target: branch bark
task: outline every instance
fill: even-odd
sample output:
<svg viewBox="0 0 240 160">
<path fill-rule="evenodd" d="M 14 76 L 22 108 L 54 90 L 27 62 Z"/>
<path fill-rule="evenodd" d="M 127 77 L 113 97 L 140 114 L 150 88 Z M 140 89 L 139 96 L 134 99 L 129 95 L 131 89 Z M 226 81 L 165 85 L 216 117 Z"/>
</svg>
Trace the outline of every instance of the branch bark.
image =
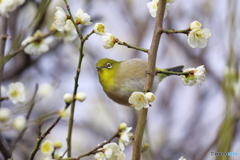
<svg viewBox="0 0 240 160">
<path fill-rule="evenodd" d="M 158 48 L 160 40 L 162 33 L 161 28 L 162 30 L 162 25 L 165 9 L 166 4 L 166 0 L 160 0 L 158 4 L 157 16 L 156 17 L 155 27 L 152 40 L 151 46 L 148 55 L 149 53 L 148 60 L 147 73 L 146 82 L 144 87 L 144 91 L 148 91 L 152 90 L 153 78 L 154 80 L 155 72 L 156 60 Z M 141 156 L 141 152 L 142 140 L 147 120 L 147 115 L 148 109 L 141 109 L 139 112 L 138 116 L 138 120 L 137 125 L 135 136 L 133 147 L 133 151 L 132 160 L 140 160 Z M 160 33 L 159 31 L 160 29 Z"/>
</svg>

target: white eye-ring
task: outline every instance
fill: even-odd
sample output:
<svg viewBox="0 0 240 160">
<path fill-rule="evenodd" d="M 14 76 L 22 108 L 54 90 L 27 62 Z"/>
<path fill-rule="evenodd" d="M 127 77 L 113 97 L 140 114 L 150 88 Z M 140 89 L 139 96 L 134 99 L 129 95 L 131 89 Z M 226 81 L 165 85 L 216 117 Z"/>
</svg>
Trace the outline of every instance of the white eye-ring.
<svg viewBox="0 0 240 160">
<path fill-rule="evenodd" d="M 107 63 L 106 66 L 108 68 L 112 68 L 112 67 L 111 63 Z"/>
</svg>

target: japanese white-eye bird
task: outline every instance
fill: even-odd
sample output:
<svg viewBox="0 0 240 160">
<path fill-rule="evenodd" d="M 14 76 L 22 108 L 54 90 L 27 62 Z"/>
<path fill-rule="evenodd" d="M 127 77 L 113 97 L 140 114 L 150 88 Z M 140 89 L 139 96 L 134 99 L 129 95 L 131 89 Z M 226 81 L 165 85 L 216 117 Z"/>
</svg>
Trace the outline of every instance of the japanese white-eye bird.
<svg viewBox="0 0 240 160">
<path fill-rule="evenodd" d="M 102 86 L 104 91 L 110 99 L 120 104 L 128 106 L 131 106 L 128 101 L 129 98 L 134 91 L 143 91 L 146 79 L 147 63 L 148 62 L 140 59 L 134 59 L 123 61 L 117 61 L 110 59 L 105 58 L 100 60 L 96 63 L 96 67 L 98 71 L 99 80 Z M 168 75 L 160 73 L 155 76 L 152 89 L 153 89 L 152 92 L 155 92 L 159 83 L 166 77 L 168 76 Z M 183 66 L 178 66 L 176 67 L 164 69 L 156 68 L 156 71 L 164 71 L 164 70 L 176 72 L 182 72 Z"/>
</svg>

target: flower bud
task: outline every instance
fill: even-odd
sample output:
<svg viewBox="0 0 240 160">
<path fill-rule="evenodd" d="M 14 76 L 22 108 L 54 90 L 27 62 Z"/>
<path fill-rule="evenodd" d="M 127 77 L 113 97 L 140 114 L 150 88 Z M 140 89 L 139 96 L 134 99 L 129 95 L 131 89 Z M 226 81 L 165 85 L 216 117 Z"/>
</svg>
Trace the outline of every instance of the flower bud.
<svg viewBox="0 0 240 160">
<path fill-rule="evenodd" d="M 64 94 L 63 98 L 65 102 L 69 104 L 72 103 L 73 99 L 73 98 L 72 94 L 67 93 L 65 94 Z"/>
<path fill-rule="evenodd" d="M 75 99 L 81 102 L 83 102 L 86 98 L 86 94 L 82 92 L 78 92 L 75 97 Z"/>
<path fill-rule="evenodd" d="M 17 116 L 14 120 L 12 125 L 14 129 L 18 131 L 22 131 L 26 126 L 27 121 L 25 117 L 23 116 Z"/>
<path fill-rule="evenodd" d="M 62 142 L 60 141 L 55 141 L 54 144 L 54 148 L 59 149 L 62 147 Z"/>
<path fill-rule="evenodd" d="M 69 111 L 70 110 L 65 109 L 61 109 L 61 111 L 60 109 L 58 113 L 61 118 L 68 118 L 70 114 Z"/>
<path fill-rule="evenodd" d="M 153 93 L 152 92 L 149 92 L 145 93 L 145 95 L 146 99 L 147 97 L 148 102 L 153 102 L 155 99 L 155 97 Z"/>
<path fill-rule="evenodd" d="M 193 21 L 190 25 L 190 29 L 192 30 L 195 29 L 199 29 L 203 26 L 202 25 L 201 23 L 197 21 Z"/>
<path fill-rule="evenodd" d="M 0 122 L 5 122 L 9 120 L 11 116 L 11 110 L 7 108 L 0 108 Z"/>
<path fill-rule="evenodd" d="M 144 143 L 146 144 L 143 144 L 141 152 L 144 152 L 148 150 L 150 146 L 148 143 Z"/>
<path fill-rule="evenodd" d="M 115 43 L 118 41 L 115 37 L 115 36 L 110 33 L 107 33 L 103 35 L 102 38 L 103 46 L 105 49 L 109 49 L 114 47 Z"/>
<path fill-rule="evenodd" d="M 125 130 L 127 128 L 127 124 L 126 123 L 122 123 L 120 124 L 118 129 L 121 130 Z"/>
</svg>

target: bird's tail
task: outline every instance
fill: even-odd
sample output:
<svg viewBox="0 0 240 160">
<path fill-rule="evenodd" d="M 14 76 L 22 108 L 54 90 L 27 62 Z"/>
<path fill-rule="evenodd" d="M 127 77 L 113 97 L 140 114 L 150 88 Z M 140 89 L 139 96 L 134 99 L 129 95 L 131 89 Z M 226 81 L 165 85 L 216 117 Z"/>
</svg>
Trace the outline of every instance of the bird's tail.
<svg viewBox="0 0 240 160">
<path fill-rule="evenodd" d="M 182 72 L 182 71 L 184 67 L 185 66 L 181 65 L 179 66 L 178 66 L 170 68 L 163 69 L 159 68 L 156 68 L 156 71 L 167 71 L 178 72 Z M 159 73 L 157 74 L 160 82 L 166 77 L 169 76 L 169 75 L 161 73 Z"/>
</svg>

